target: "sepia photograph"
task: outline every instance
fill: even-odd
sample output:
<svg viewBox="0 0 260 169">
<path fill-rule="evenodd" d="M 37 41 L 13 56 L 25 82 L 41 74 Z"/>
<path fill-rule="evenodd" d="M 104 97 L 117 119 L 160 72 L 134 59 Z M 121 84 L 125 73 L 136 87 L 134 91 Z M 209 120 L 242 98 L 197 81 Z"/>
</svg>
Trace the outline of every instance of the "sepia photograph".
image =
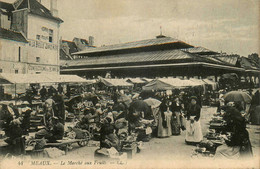
<svg viewBox="0 0 260 169">
<path fill-rule="evenodd" d="M 260 168 L 260 59 L 259 55 L 260 47 L 259 38 L 260 0 L 0 0 L 0 169 L 52 169 L 127 168 L 131 169 L 188 168 Z"/>
</svg>

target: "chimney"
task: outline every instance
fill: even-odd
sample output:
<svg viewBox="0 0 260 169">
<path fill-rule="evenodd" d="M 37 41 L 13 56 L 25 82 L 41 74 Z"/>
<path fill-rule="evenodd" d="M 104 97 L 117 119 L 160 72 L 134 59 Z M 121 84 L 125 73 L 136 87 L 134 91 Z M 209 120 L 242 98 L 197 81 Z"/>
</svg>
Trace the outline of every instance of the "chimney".
<svg viewBox="0 0 260 169">
<path fill-rule="evenodd" d="M 57 3 L 57 0 L 50 0 L 50 10 L 51 14 L 55 17 L 58 17 Z"/>
<path fill-rule="evenodd" d="M 89 36 L 89 46 L 94 46 L 94 37 L 93 36 Z"/>
</svg>

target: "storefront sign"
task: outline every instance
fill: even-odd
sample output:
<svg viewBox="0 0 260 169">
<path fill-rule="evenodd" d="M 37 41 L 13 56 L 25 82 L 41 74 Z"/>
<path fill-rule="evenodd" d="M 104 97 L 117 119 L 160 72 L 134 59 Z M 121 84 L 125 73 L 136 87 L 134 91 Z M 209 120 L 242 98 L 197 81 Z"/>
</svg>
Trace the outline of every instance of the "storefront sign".
<svg viewBox="0 0 260 169">
<path fill-rule="evenodd" d="M 45 42 L 33 40 L 29 40 L 29 46 L 32 47 L 45 49 L 54 50 L 58 50 L 58 45 L 53 44 Z"/>
<path fill-rule="evenodd" d="M 53 72 L 57 72 L 58 70 L 58 68 L 53 66 L 49 66 L 37 65 L 28 65 L 28 70 L 35 71 L 44 71 Z"/>
</svg>

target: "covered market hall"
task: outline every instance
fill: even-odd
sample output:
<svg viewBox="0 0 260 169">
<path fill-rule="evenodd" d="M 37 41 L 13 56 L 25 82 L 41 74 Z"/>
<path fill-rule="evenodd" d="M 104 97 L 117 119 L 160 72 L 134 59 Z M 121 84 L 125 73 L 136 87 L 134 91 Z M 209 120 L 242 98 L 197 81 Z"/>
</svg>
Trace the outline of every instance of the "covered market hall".
<svg viewBox="0 0 260 169">
<path fill-rule="evenodd" d="M 122 78 L 127 77 L 145 77 L 149 78 L 162 77 L 184 77 L 188 78 L 192 77 L 201 78 L 205 78 L 211 75 L 213 80 L 218 81 L 220 76 L 227 73 L 236 73 L 239 77 L 245 78 L 249 77 L 255 84 L 259 81 L 258 76 L 260 70 L 252 66 L 248 68 L 241 66 L 239 58 L 235 56 L 216 52 L 210 50 L 202 47 L 196 47 L 174 38 L 159 35 L 156 39 L 144 40 L 100 47 L 96 48 L 91 48 L 80 52 L 74 53 L 74 60 L 61 61 L 61 74 L 74 74 L 90 78 L 100 76 L 104 77 L 108 73 L 110 73 L 112 77 Z"/>
</svg>

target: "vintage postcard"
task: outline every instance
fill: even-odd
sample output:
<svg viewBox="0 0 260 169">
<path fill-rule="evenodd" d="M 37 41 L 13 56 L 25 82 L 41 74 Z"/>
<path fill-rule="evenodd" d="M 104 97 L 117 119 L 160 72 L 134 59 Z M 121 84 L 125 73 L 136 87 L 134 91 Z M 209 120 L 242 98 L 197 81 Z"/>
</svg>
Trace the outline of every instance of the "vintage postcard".
<svg viewBox="0 0 260 169">
<path fill-rule="evenodd" d="M 43 169 L 118 168 L 259 168 L 260 144 L 260 110 L 259 81 L 260 69 L 259 46 L 259 18 L 260 0 L 254 0 L 92 0 L 0 0 L 0 169 L 21 169 L 34 168 Z"/>
</svg>

